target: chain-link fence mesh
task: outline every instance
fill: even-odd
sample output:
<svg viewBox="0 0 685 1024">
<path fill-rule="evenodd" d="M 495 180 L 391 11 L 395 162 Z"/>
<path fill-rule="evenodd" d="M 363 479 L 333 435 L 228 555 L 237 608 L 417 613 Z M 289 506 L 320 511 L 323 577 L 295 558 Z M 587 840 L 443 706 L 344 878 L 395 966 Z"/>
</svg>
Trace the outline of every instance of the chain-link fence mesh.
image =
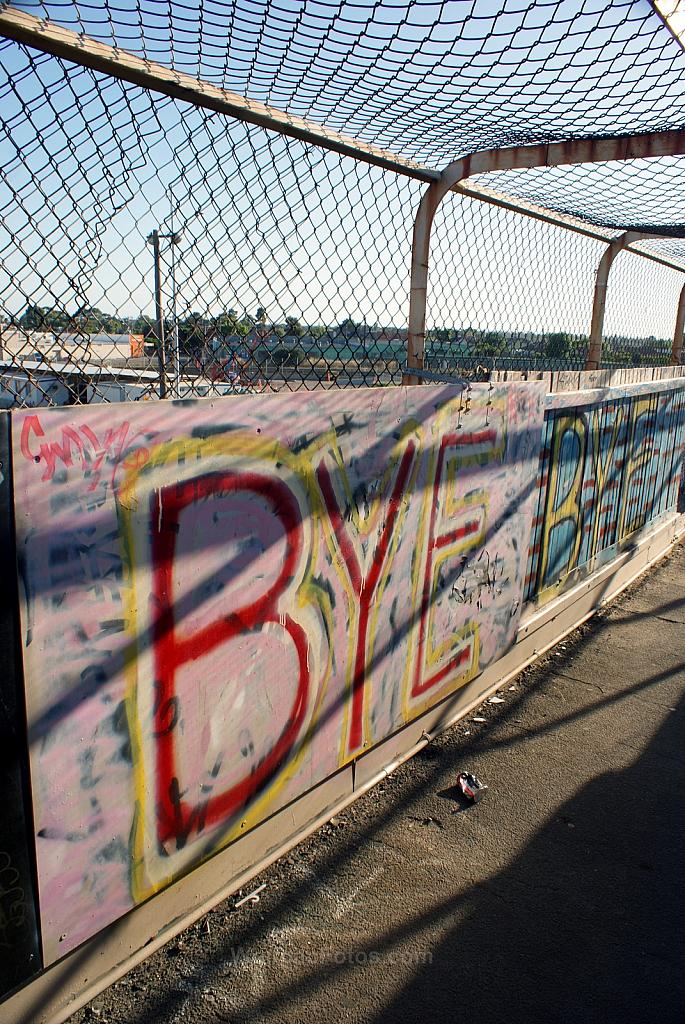
<svg viewBox="0 0 685 1024">
<path fill-rule="evenodd" d="M 535 370 L 582 369 L 586 363 L 596 270 L 607 243 L 452 192 L 439 207 L 433 227 L 427 310 L 426 364 L 429 369 L 461 374 L 480 370 L 503 369 Z"/>
<path fill-rule="evenodd" d="M 80 386 L 91 401 L 112 398 L 113 387 L 123 387 L 123 397 L 136 398 L 159 393 L 158 326 L 154 304 L 155 257 L 151 234 L 158 231 L 165 353 L 163 371 L 168 395 L 187 396 L 281 387 L 400 383 L 406 350 L 409 258 L 412 214 L 422 186 L 415 181 L 249 125 L 219 117 L 52 58 L 35 57 L 24 48 L 5 43 L 0 55 L 6 78 L 2 96 L 6 111 L 4 144 L 9 155 L 0 192 L 5 220 L 0 235 L 0 301 L 5 322 L 2 340 L 5 363 L 16 360 L 33 379 L 37 399 L 48 399 L 47 378 Z M 138 131 L 130 135 L 123 128 L 133 116 Z"/>
<path fill-rule="evenodd" d="M 685 66 L 682 50 L 647 0 L 480 0 L 436 2 L 432 0 L 177 0 L 21 0 L 24 11 L 223 88 L 318 122 L 438 168 L 467 151 L 582 135 L 636 132 L 682 124 L 685 114 L 682 78 Z"/>
<path fill-rule="evenodd" d="M 4 156 L 0 182 L 0 406 L 32 405 L 214 395 L 281 389 L 398 384 L 407 358 L 413 223 L 425 182 L 221 114 L 81 65 L 38 48 L 51 46 L 38 32 L 32 47 L 6 39 L 0 43 L 0 97 Z M 649 3 L 507 2 L 376 4 L 201 0 L 29 3 L 20 10 L 65 28 L 294 115 L 307 117 L 435 169 L 468 151 L 541 141 L 679 128 L 685 119 L 685 54 Z M 500 369 L 580 369 L 586 364 L 596 272 L 609 241 L 629 227 L 673 236 L 637 248 L 685 269 L 685 210 L 678 188 L 682 156 L 486 174 L 481 181 L 511 197 L 606 228 L 595 237 L 477 199 L 450 192 L 438 210 L 432 233 L 424 366 L 444 376 Z M 677 304 L 685 273 L 625 252 L 610 273 L 605 326 L 605 366 L 644 365 L 670 361 Z"/>
<path fill-rule="evenodd" d="M 685 279 L 685 274 L 668 268 L 631 252 L 622 252 L 616 257 L 611 270 L 611 286 L 607 291 L 602 355 L 603 365 L 610 368 L 665 365 L 670 362 L 678 302 Z"/>
<path fill-rule="evenodd" d="M 573 165 L 510 171 L 479 176 L 476 180 L 516 198 L 532 201 L 546 209 L 581 218 L 589 223 L 617 230 L 655 231 L 673 235 L 685 234 L 685 194 L 679 186 L 685 172 L 685 157 L 663 157 Z"/>
<path fill-rule="evenodd" d="M 638 242 L 633 246 L 633 250 L 654 256 L 658 259 L 665 260 L 678 268 L 685 267 L 685 238 L 661 237 L 657 238 L 649 237 Z"/>
</svg>

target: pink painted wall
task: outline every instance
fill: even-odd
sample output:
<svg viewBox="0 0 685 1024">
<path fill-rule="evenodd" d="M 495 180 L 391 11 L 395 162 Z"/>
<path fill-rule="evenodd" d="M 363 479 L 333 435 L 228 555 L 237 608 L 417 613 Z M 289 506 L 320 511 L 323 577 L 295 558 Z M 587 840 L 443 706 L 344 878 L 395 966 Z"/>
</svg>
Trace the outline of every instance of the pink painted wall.
<svg viewBox="0 0 685 1024">
<path fill-rule="evenodd" d="M 43 942 L 48 964 L 474 677 L 513 643 L 522 599 L 543 414 L 544 384 L 476 386 L 467 394 L 448 386 L 232 397 L 218 401 L 89 407 L 18 413 L 13 420 L 16 516 L 23 592 L 22 620 Z"/>
</svg>

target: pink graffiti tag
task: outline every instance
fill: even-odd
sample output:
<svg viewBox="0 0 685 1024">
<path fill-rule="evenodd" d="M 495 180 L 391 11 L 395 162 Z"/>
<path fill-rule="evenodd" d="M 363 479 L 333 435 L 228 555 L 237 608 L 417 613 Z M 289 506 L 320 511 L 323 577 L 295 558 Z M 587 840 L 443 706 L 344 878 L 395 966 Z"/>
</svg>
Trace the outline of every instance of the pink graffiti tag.
<svg viewBox="0 0 685 1024">
<path fill-rule="evenodd" d="M 66 467 L 73 467 L 75 458 L 80 460 L 83 473 L 89 477 L 88 491 L 93 491 L 99 486 L 105 461 L 109 460 L 113 466 L 110 479 L 111 488 L 115 488 L 117 471 L 122 465 L 127 467 L 133 463 L 139 468 L 150 458 L 148 449 L 141 446 L 131 453 L 130 450 L 139 434 L 130 433 L 130 423 L 126 421 L 116 428 L 106 430 L 101 440 L 88 425 L 81 425 L 78 430 L 68 425 L 62 426 L 59 439 L 41 441 L 36 452 L 32 447 L 32 438 L 38 439 L 46 437 L 38 415 L 32 414 L 25 417 L 22 425 L 20 448 L 22 455 L 28 460 L 43 465 L 42 481 L 48 481 L 53 478 L 59 461 Z"/>
</svg>

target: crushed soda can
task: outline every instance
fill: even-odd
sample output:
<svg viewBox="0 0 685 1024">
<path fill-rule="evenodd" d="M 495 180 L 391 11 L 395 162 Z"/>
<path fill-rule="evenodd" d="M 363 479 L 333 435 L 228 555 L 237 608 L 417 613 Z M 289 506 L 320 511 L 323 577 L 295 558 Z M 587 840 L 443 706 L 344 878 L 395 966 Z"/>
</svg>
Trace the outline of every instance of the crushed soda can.
<svg viewBox="0 0 685 1024">
<path fill-rule="evenodd" d="M 485 795 L 488 787 L 484 784 L 473 774 L 469 772 L 461 772 L 458 776 L 457 782 L 463 794 L 475 804 Z"/>
</svg>

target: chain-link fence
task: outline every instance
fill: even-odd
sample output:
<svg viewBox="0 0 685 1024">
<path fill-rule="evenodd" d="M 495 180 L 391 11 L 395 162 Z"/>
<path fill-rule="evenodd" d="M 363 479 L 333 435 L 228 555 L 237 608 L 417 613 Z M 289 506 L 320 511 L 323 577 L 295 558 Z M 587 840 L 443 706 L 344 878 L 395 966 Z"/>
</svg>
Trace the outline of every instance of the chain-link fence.
<svg viewBox="0 0 685 1024">
<path fill-rule="evenodd" d="M 605 244 L 582 235 L 461 194 L 451 193 L 442 201 L 433 228 L 429 281 L 425 362 L 428 369 L 459 373 L 480 368 L 534 370 L 582 369 L 586 361 L 596 272 Z"/>
<path fill-rule="evenodd" d="M 32 373 L 40 391 L 44 373 L 68 385 L 70 375 L 81 373 L 91 401 L 110 399 L 115 382 L 132 399 L 164 390 L 175 397 L 250 389 L 400 382 L 405 351 L 411 214 L 421 185 L 410 179 L 247 124 L 219 118 L 115 80 L 98 81 L 90 71 L 55 62 L 61 74 L 61 117 L 69 115 L 83 126 L 82 135 L 68 137 L 63 126 L 46 135 L 43 124 L 52 106 L 34 81 L 45 61 L 7 43 L 2 52 L 5 67 L 20 54 L 27 74 L 6 88 L 5 101 L 13 99 L 18 113 L 7 120 L 6 148 L 14 150 L 5 170 L 2 269 L 3 356 Z M 108 149 L 98 121 L 109 111 L 127 118 L 132 110 L 144 132 Z M 161 319 L 155 308 L 156 262 L 161 292 Z"/>
<path fill-rule="evenodd" d="M 678 186 L 685 149 L 685 54 L 651 4 L 607 1 L 581 8 L 574 2 L 405 4 L 236 2 L 205 0 L 120 0 L 119 4 L 35 3 L 0 7 L 0 95 L 3 154 L 0 186 L 0 406 L 197 397 L 282 389 L 399 384 L 418 368 L 433 376 L 476 375 L 495 369 L 583 369 L 597 351 L 598 281 L 606 249 L 631 230 L 602 293 L 599 339 L 602 366 L 666 364 L 682 354 L 682 320 L 677 314 L 685 277 L 685 212 Z M 432 229 L 427 290 L 417 286 L 416 219 L 423 197 L 451 161 L 489 148 L 511 156 L 491 158 L 487 173 L 459 174 L 438 207 Z M 648 155 L 598 149 L 588 156 L 579 140 L 633 134 Z M 539 142 L 551 144 L 535 164 L 530 155 Z M 549 152 L 560 139 L 570 147 L 552 159 Z"/>
<path fill-rule="evenodd" d="M 602 356 L 606 367 L 655 366 L 670 363 L 679 296 L 685 281 L 683 274 L 630 252 L 623 252 L 617 258 L 611 270 L 611 286 L 607 294 Z"/>
</svg>

